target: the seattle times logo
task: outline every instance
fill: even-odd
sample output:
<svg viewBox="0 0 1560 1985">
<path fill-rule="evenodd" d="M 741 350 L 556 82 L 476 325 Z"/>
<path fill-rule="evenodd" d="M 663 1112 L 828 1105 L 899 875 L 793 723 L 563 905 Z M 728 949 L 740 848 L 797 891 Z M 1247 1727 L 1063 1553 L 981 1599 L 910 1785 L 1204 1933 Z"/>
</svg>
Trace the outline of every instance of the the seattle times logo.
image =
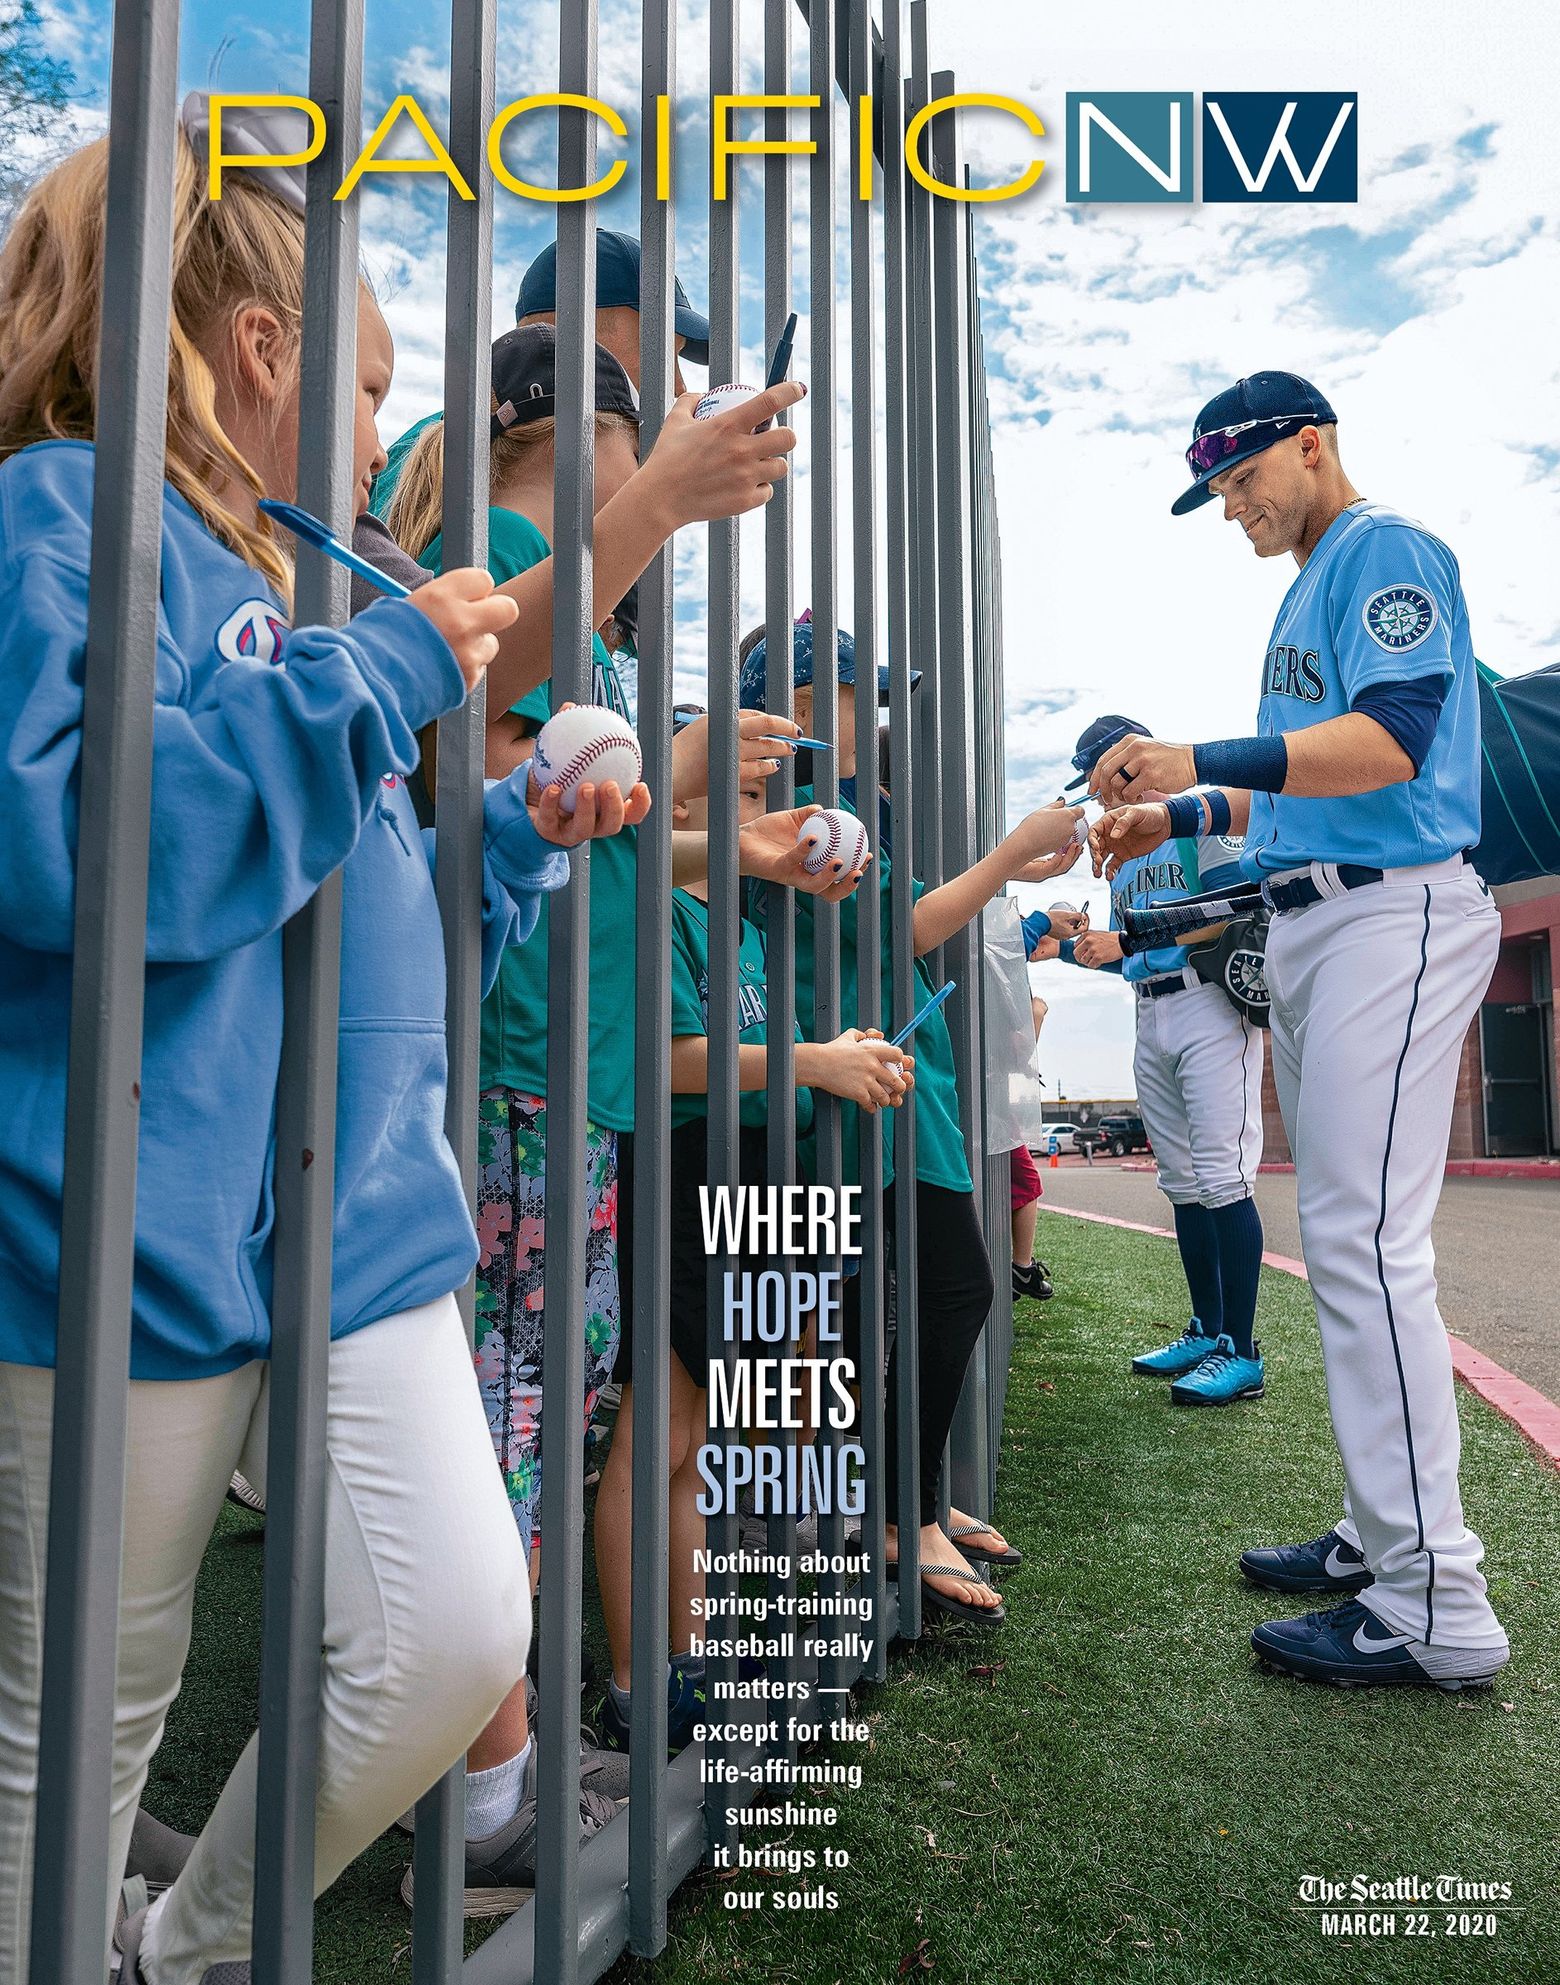
<svg viewBox="0 0 1560 1985">
<path fill-rule="evenodd" d="M 1304 202 L 1352 203 L 1358 200 L 1358 96 L 1352 92 L 1226 92 L 1203 95 L 1201 110 L 1201 201 L 1205 204 Z M 1089 204 L 1194 203 L 1198 198 L 1194 160 L 1195 102 L 1193 92 L 1069 92 L 1066 99 L 1067 202 Z"/>
</svg>

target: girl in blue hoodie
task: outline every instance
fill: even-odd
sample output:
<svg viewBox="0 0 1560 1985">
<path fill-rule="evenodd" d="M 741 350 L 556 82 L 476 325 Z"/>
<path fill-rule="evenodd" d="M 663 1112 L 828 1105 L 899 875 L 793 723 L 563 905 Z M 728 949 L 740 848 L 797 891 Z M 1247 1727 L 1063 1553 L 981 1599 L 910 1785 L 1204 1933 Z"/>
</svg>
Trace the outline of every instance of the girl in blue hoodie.
<svg viewBox="0 0 1560 1985">
<path fill-rule="evenodd" d="M 281 926 L 334 868 L 344 867 L 341 1019 L 317 1890 L 459 1756 L 522 1671 L 530 1627 L 525 1562 L 494 1470 L 469 1350 L 452 1294 L 475 1265 L 476 1239 L 444 1135 L 443 958 L 430 873 L 405 790 L 418 728 L 465 700 L 517 611 L 483 572 L 451 571 L 408 602 L 380 601 L 344 629 L 290 629 L 288 559 L 255 507 L 259 494 L 291 495 L 299 436 L 297 365 L 303 279 L 302 191 L 234 177 L 211 203 L 195 148 L 181 135 L 176 164 L 170 369 L 155 686 L 153 788 L 125 1526 L 114 1739 L 111 1868 L 122 1867 L 138 1796 L 183 1667 L 197 1567 L 234 1467 L 262 1476 L 268 1388 L 271 1140 L 281 1032 Z M 91 518 L 106 146 L 79 151 L 33 189 L 0 256 L 0 1006 L 0 1430 L 0 1977 L 25 1973 L 57 1311 L 65 1087 Z M 249 1745 L 179 1881 L 123 1932 L 124 1984 L 194 1985 L 211 1965 L 249 1954 L 256 1747 Z M 483 951 L 491 964 L 535 922 L 538 892 L 562 881 L 565 858 L 545 846 L 516 781 L 488 794 Z M 361 501 L 380 455 L 374 417 L 389 383 L 389 336 L 366 294 L 360 311 L 355 455 Z M 539 816 L 560 837 L 555 798 Z"/>
</svg>

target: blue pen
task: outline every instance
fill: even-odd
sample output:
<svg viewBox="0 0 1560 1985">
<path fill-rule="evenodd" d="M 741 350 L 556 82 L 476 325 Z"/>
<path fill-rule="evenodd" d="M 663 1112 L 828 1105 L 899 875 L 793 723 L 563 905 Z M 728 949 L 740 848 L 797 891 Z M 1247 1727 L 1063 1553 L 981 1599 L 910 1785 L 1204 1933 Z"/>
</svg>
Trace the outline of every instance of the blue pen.
<svg viewBox="0 0 1560 1985">
<path fill-rule="evenodd" d="M 926 1020 L 932 1012 L 942 1005 L 956 988 L 956 982 L 950 980 L 931 996 L 924 1006 L 919 1010 L 901 1031 L 894 1036 L 889 1043 L 892 1048 L 902 1045 L 916 1028 Z"/>
<path fill-rule="evenodd" d="M 260 499 L 258 508 L 302 541 L 321 551 L 390 597 L 411 598 L 411 590 L 356 553 L 344 543 L 320 520 L 299 506 L 269 499 Z"/>
<path fill-rule="evenodd" d="M 801 735 L 787 736 L 772 734 L 759 734 L 760 740 L 789 745 L 796 748 L 805 747 L 815 749 L 830 750 L 834 748 L 821 740 Z"/>
</svg>

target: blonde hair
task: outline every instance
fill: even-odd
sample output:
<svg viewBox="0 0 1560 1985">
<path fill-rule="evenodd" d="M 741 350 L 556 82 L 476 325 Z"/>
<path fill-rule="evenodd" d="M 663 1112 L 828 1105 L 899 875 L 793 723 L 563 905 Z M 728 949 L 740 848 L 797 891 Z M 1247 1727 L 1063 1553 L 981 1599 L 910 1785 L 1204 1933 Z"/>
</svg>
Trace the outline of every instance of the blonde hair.
<svg viewBox="0 0 1560 1985">
<path fill-rule="evenodd" d="M 401 548 L 417 559 L 441 532 L 444 489 L 444 425 L 442 416 L 430 423 L 418 436 L 401 467 L 386 516 L 387 526 Z M 509 429 L 491 442 L 489 462 L 489 498 L 522 469 L 530 452 L 553 449 L 557 422 L 550 416 Z M 606 412 L 596 414 L 596 433 L 625 430 L 637 435 L 638 425 L 626 415 Z M 496 410 L 497 398 L 490 392 L 490 410 Z"/>
<path fill-rule="evenodd" d="M 271 194 L 233 175 L 218 202 L 208 199 L 201 164 L 182 130 L 177 139 L 173 195 L 173 236 L 165 474 L 212 533 L 291 601 L 292 559 L 263 516 L 250 523 L 227 508 L 214 491 L 234 478 L 262 496 L 266 492 L 252 467 L 224 433 L 216 414 L 216 383 L 211 361 L 239 308 L 262 305 L 282 322 L 295 356 L 301 332 L 304 267 L 304 220 Z M 100 140 L 72 154 L 35 185 L 17 214 L 0 252 L 0 460 L 41 439 L 95 439 L 106 210 L 107 140 Z"/>
</svg>

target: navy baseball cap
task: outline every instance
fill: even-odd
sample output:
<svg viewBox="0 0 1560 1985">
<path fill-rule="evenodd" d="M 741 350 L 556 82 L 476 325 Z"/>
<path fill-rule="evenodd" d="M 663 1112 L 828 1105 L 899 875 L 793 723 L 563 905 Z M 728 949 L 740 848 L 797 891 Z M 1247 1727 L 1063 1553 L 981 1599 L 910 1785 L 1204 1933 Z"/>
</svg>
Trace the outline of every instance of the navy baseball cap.
<svg viewBox="0 0 1560 1985">
<path fill-rule="evenodd" d="M 1129 735 L 1152 736 L 1147 726 L 1118 714 L 1108 714 L 1095 719 L 1078 738 L 1072 763 L 1079 776 L 1068 782 L 1065 790 L 1072 791 L 1085 784 L 1099 759 L 1113 746 Z"/>
<path fill-rule="evenodd" d="M 1263 371 L 1242 379 L 1210 400 L 1200 411 L 1185 459 L 1196 480 L 1171 506 L 1173 516 L 1187 513 L 1210 500 L 1209 483 L 1225 470 L 1311 425 L 1336 424 L 1337 415 L 1317 387 L 1294 373 L 1282 371 Z"/>
<path fill-rule="evenodd" d="M 641 290 L 641 243 L 637 238 L 611 229 L 596 229 L 596 260 L 597 308 L 628 307 L 639 311 Z M 556 242 L 548 244 L 524 271 L 514 312 L 518 321 L 533 313 L 556 311 Z M 682 356 L 701 367 L 709 365 L 709 319 L 695 311 L 680 281 L 674 277 L 674 330 L 686 340 Z"/>
<path fill-rule="evenodd" d="M 493 440 L 517 426 L 555 416 L 557 334 L 554 326 L 536 325 L 514 327 L 494 342 L 491 367 L 493 389 L 498 405 L 489 422 Z M 638 400 L 629 377 L 613 354 L 599 344 L 595 349 L 595 412 L 619 414 L 638 423 L 641 418 Z"/>
<path fill-rule="evenodd" d="M 741 665 L 739 680 L 739 701 L 741 708 L 764 710 L 766 695 L 766 640 L 761 636 L 752 646 Z M 814 681 L 814 629 L 810 619 L 797 621 L 793 629 L 793 688 L 808 686 Z M 844 630 L 836 630 L 836 651 L 839 686 L 854 686 L 856 679 L 856 651 L 852 635 Z M 887 665 L 880 665 L 878 672 L 878 702 L 885 703 L 889 696 L 890 673 Z M 912 689 L 921 679 L 921 671 L 911 671 Z"/>
</svg>

